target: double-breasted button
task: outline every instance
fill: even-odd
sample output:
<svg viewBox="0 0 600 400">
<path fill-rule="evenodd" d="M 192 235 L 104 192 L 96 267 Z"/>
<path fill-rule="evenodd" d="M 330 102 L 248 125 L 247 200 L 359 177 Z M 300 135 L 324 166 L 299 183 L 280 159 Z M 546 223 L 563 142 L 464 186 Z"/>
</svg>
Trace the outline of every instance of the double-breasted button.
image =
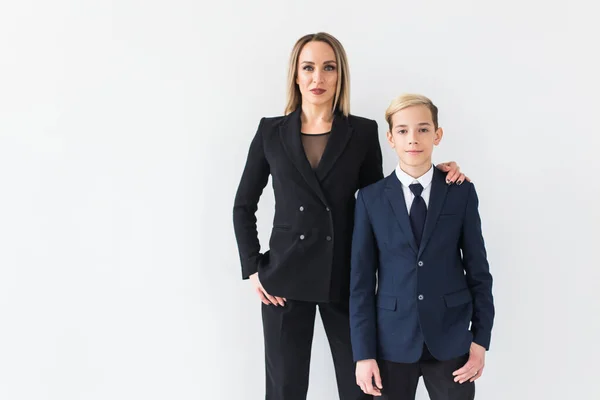
<svg viewBox="0 0 600 400">
<path fill-rule="evenodd" d="M 423 261 L 419 261 L 418 264 L 419 267 L 422 267 L 424 265 Z"/>
<path fill-rule="evenodd" d="M 424 297 L 421 293 L 418 297 L 419 300 L 423 300 L 424 298 Z"/>
<path fill-rule="evenodd" d="M 299 238 L 301 239 L 299 240 L 304 240 L 305 239 L 305 235 L 301 234 Z"/>
<path fill-rule="evenodd" d="M 328 207 L 326 207 L 326 211 L 328 211 L 329 213 L 330 209 L 329 207 Z"/>
<path fill-rule="evenodd" d="M 300 212 L 304 211 L 304 207 L 302 206 L 300 206 L 299 209 L 299 211 L 302 211 Z"/>
<path fill-rule="evenodd" d="M 326 239 L 327 241 L 331 241 L 332 239 L 332 237 L 331 236 L 327 236 Z"/>
</svg>

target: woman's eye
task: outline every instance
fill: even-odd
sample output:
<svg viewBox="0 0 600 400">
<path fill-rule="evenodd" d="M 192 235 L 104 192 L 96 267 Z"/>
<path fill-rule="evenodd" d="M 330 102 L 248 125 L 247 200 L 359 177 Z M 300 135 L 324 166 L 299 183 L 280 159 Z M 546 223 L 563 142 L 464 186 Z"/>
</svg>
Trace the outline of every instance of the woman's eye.
<svg viewBox="0 0 600 400">
<path fill-rule="evenodd" d="M 311 66 L 305 66 L 304 65 L 303 70 L 308 71 L 312 71 L 313 69 L 313 67 Z"/>
</svg>

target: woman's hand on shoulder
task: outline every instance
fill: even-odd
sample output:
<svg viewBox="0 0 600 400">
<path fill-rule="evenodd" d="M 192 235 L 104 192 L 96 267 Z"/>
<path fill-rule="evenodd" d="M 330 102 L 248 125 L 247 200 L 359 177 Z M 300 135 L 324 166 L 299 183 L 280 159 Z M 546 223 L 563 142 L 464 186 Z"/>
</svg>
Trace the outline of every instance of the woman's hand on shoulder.
<svg viewBox="0 0 600 400">
<path fill-rule="evenodd" d="M 461 173 L 459 165 L 453 161 L 449 161 L 451 162 L 446 162 L 438 164 L 436 168 L 443 172 L 447 172 L 446 179 L 446 183 L 451 184 L 455 183 L 459 185 L 463 183 L 466 180 L 471 182 L 470 178 Z"/>
</svg>

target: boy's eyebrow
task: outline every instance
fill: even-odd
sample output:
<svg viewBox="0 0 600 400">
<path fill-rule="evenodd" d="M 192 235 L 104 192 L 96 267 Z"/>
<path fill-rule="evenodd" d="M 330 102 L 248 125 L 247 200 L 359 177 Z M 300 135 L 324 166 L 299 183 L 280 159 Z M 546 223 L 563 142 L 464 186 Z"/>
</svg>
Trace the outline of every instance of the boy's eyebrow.
<svg viewBox="0 0 600 400">
<path fill-rule="evenodd" d="M 432 124 L 428 122 L 422 122 L 417 124 L 417 125 L 422 126 L 432 126 Z M 402 124 L 398 125 L 395 125 L 394 128 L 401 127 L 408 127 L 408 125 Z"/>
</svg>

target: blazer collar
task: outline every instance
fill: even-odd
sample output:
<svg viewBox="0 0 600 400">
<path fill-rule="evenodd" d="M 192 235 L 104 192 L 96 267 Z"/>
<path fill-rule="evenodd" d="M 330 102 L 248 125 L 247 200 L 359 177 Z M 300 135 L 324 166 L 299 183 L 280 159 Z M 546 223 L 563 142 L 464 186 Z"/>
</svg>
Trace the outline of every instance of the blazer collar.
<svg viewBox="0 0 600 400">
<path fill-rule="evenodd" d="M 301 133 L 301 109 L 299 106 L 296 110 L 286 116 L 280 128 L 280 136 L 284 149 L 294 165 L 307 183 L 324 203 L 327 204 L 327 200 L 319 183 L 324 180 L 329 173 L 344 150 L 350 139 L 353 131 L 348 119 L 340 113 L 334 114 L 331 132 L 329 139 L 321 159 L 316 169 L 313 170 L 307 158 L 302 144 Z"/>
<path fill-rule="evenodd" d="M 434 167 L 431 191 L 423 235 L 421 242 L 420 248 L 417 247 L 412 230 L 401 183 L 397 176 L 395 171 L 386 178 L 385 188 L 385 192 L 394 214 L 401 228 L 409 239 L 409 244 L 414 251 L 420 257 L 433 233 L 436 224 L 442 209 L 446 196 L 448 190 L 448 186 L 445 182 L 445 173 L 440 171 Z"/>
<path fill-rule="evenodd" d="M 403 232 L 409 239 L 409 244 L 415 253 L 419 252 L 410 223 L 409 216 L 401 183 L 397 176 L 395 171 L 387 177 L 384 190 L 394 214 Z"/>
</svg>

